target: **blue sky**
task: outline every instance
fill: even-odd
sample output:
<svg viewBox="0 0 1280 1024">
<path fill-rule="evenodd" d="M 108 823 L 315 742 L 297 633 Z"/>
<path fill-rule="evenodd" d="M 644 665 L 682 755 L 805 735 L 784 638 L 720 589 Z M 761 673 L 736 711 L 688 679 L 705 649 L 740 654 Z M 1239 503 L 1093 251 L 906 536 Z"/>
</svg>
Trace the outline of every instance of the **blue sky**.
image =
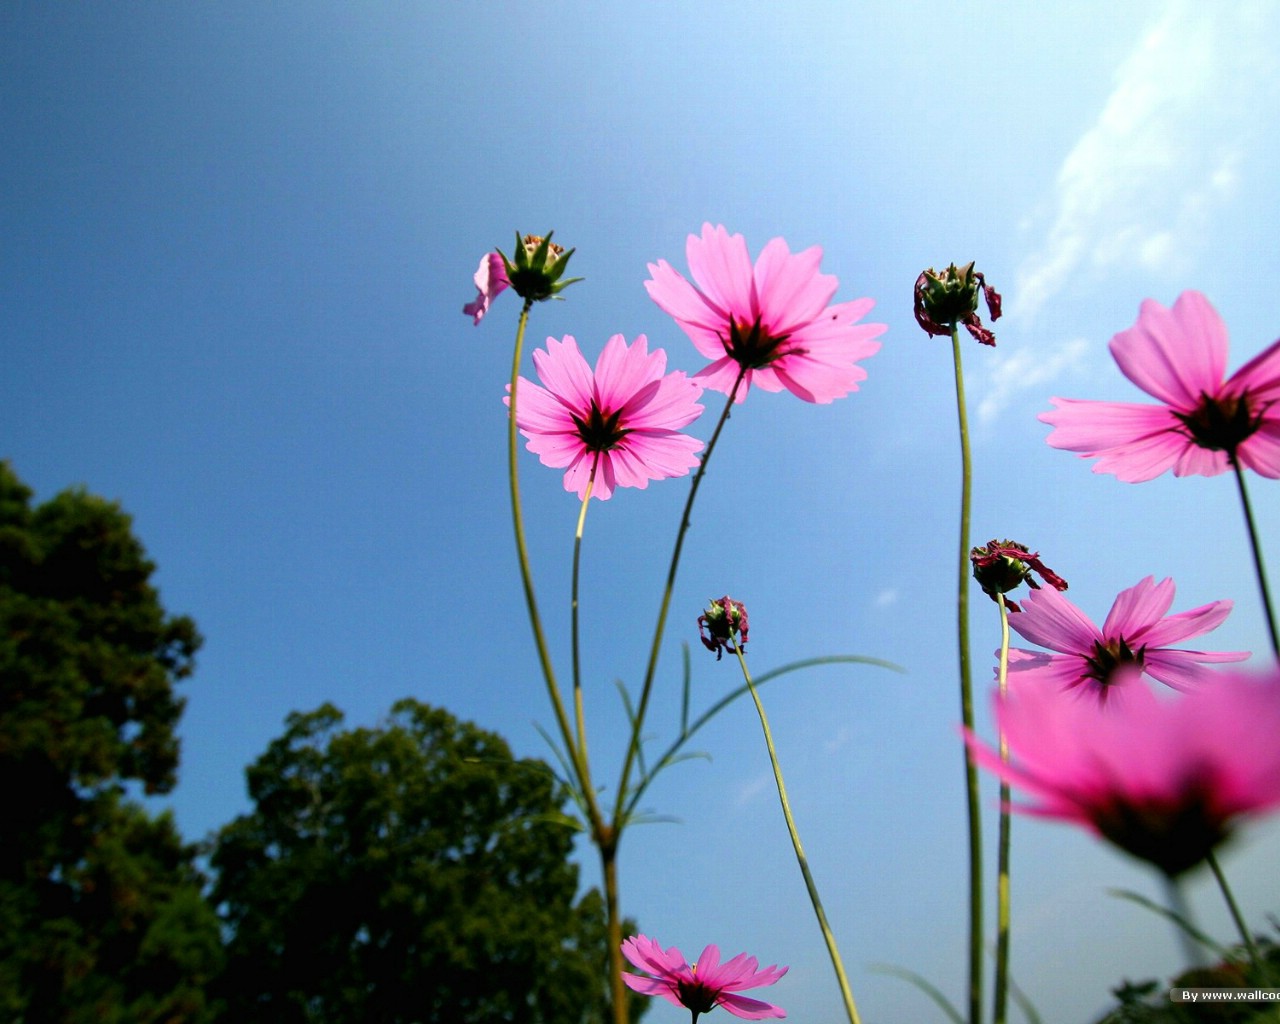
<svg viewBox="0 0 1280 1024">
<path fill-rule="evenodd" d="M 860 393 L 826 407 L 756 391 L 734 415 L 698 498 L 650 727 L 656 744 L 674 729 L 680 643 L 694 642 L 695 707 L 738 685 L 736 668 L 697 649 L 694 620 L 708 598 L 728 592 L 749 605 L 756 672 L 808 655 L 851 651 L 898 661 L 908 674 L 825 668 L 764 691 L 800 827 L 867 1021 L 933 1018 L 925 997 L 870 965 L 891 962 L 922 973 L 958 1000 L 964 969 L 964 857 L 952 603 L 958 461 L 948 343 L 923 335 L 911 317 L 911 285 L 923 267 L 974 259 L 1007 300 L 997 348 L 964 350 L 975 446 L 974 543 L 999 535 L 1026 541 L 1071 582 L 1071 598 L 1100 621 L 1117 592 L 1149 574 L 1177 579 L 1177 610 L 1232 597 L 1238 608 L 1206 647 L 1264 650 L 1265 638 L 1233 485 L 1225 476 L 1124 485 L 1043 444 L 1049 396 L 1137 399 L 1105 350 L 1147 296 L 1169 305 L 1185 287 L 1205 291 L 1230 326 L 1233 369 L 1273 340 L 1280 81 L 1271 52 L 1280 27 L 1275 4 L 1071 3 L 992 10 L 963 4 L 574 4 L 6 5 L 0 12 L 0 451 L 42 500 L 73 484 L 122 501 L 156 563 L 165 606 L 194 616 L 206 638 L 184 720 L 181 783 L 167 803 L 194 840 L 247 809 L 242 770 L 282 729 L 286 714 L 331 700 L 363 725 L 409 694 L 504 734 L 520 754 L 546 754 L 534 723 L 551 724 L 519 593 L 505 488 L 503 390 L 518 303 L 507 295 L 478 329 L 460 314 L 479 254 L 521 232 L 554 229 L 587 280 L 534 312 L 530 344 L 571 332 L 592 360 L 612 333 L 645 334 L 682 370 L 702 365 L 685 336 L 644 294 L 645 265 L 662 257 L 683 269 L 685 237 L 709 220 L 744 234 L 754 254 L 773 236 L 823 248 L 841 300 L 870 295 L 887 330 Z M 707 941 L 793 967 L 771 993 L 796 1021 L 837 1019 L 840 1002 L 783 828 L 754 713 L 743 703 L 698 737 L 713 760 L 677 766 L 653 787 L 646 805 L 683 822 L 635 828 L 622 847 L 623 903 L 647 933 L 692 955 Z M 1119 980 L 1169 972 L 1176 946 L 1156 919 L 1106 890 L 1161 891 L 1147 872 L 1066 827 L 1016 822 L 1014 975 L 1049 1020 L 1088 1020 Z M 613 680 L 638 684 L 686 482 L 674 480 L 592 505 L 584 557 L 584 642 L 592 751 L 603 775 L 613 775 L 624 723 Z M 527 452 L 521 466 L 534 564 L 553 642 L 567 667 L 568 571 L 577 501 Z M 1280 908 L 1273 872 L 1280 827 L 1249 827 L 1224 861 L 1256 923 Z M 993 609 L 975 604 L 973 633 L 980 684 L 999 636 Z M 1274 482 L 1252 481 L 1264 542 L 1280 535 Z M 1200 881 L 1192 900 L 1212 932 L 1229 935 L 1215 895 Z M 648 1019 L 681 1020 L 663 1004 Z"/>
</svg>

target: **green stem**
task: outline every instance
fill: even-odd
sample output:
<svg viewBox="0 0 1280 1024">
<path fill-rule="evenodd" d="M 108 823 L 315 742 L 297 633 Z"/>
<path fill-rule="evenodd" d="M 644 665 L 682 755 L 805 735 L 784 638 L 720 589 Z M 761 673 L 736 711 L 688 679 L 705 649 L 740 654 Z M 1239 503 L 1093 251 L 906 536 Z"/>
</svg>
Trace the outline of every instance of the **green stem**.
<svg viewBox="0 0 1280 1024">
<path fill-rule="evenodd" d="M 969 651 L 969 593 L 970 549 L 969 542 L 972 471 L 958 327 L 953 323 L 951 332 L 962 465 L 962 484 L 957 602 L 957 622 L 962 723 L 971 734 L 975 729 Z M 963 747 L 966 786 L 969 847 L 970 922 L 968 1002 L 970 1024 L 978 1024 L 981 1019 L 983 964 L 982 936 L 983 932 L 982 861 L 981 823 L 977 766 L 966 743 Z"/>
<path fill-rule="evenodd" d="M 589 774 L 589 768 L 581 678 L 579 608 L 580 559 L 585 519 L 594 483 L 599 457 L 597 452 L 590 474 L 585 495 L 582 502 L 576 526 L 572 565 L 571 606 L 571 645 L 574 701 L 577 732 L 577 744 L 581 754 L 584 771 Z M 589 776 L 585 784 L 590 786 Z"/>
<path fill-rule="evenodd" d="M 620 831 L 625 823 L 625 809 L 631 772 L 639 750 L 641 732 L 651 693 L 684 540 L 689 527 L 692 508 L 712 454 L 730 414 L 738 390 L 746 374 L 746 367 L 742 367 L 728 395 L 725 405 L 693 478 L 682 516 L 669 567 L 631 734 L 619 781 L 613 819 Z"/>
<path fill-rule="evenodd" d="M 1211 849 L 1206 858 L 1227 904 L 1228 908 L 1257 975 L 1256 982 L 1260 984 L 1267 984 L 1267 972 L 1260 953 L 1248 928 L 1230 887 L 1215 855 Z"/>
<path fill-rule="evenodd" d="M 997 928 L 994 985 L 993 1024 L 1004 1024 L 1007 1019 L 1008 985 L 1011 910 L 1010 893 L 1010 866 L 1011 826 L 1009 804 L 1011 797 L 1009 784 L 1002 780 L 1000 787 L 1000 810 L 998 844 L 997 889 Z M 1007 671 L 1010 636 L 1008 610 L 1003 594 L 996 595 L 1001 621 L 1001 643 L 998 667 L 998 685 L 1000 697 L 1004 698 L 1007 693 Z M 1004 730 L 999 731 L 999 754 L 1003 764 L 1009 761 L 1008 743 Z"/>
<path fill-rule="evenodd" d="M 1263 559 L 1255 522 L 1246 488 L 1243 468 L 1233 456 L 1231 462 L 1234 469 L 1250 542 L 1273 651 L 1276 656 L 1280 659 L 1280 634 L 1277 630 L 1277 619 L 1270 596 Z"/>
<path fill-rule="evenodd" d="M 601 860 L 607 912 L 607 936 L 610 990 L 614 1024 L 628 1024 L 628 991 L 622 979 L 624 964 L 621 949 L 622 942 L 620 905 L 618 887 L 616 834 L 610 832 L 608 838 L 598 844 Z"/>
<path fill-rule="evenodd" d="M 730 638 L 759 716 L 786 824 L 807 890 L 835 971 L 850 1024 L 859 1024 L 859 1018 L 851 990 L 835 939 L 830 927 L 793 818 L 768 719 L 746 664 L 745 658 L 736 640 Z"/>
<path fill-rule="evenodd" d="M 1195 939 L 1196 929 L 1190 906 L 1181 883 L 1178 879 L 1164 875 L 1170 912 L 1175 924 L 1176 933 L 1183 948 L 1183 954 L 1187 968 L 1203 966 L 1203 958 L 1200 948 Z"/>
</svg>

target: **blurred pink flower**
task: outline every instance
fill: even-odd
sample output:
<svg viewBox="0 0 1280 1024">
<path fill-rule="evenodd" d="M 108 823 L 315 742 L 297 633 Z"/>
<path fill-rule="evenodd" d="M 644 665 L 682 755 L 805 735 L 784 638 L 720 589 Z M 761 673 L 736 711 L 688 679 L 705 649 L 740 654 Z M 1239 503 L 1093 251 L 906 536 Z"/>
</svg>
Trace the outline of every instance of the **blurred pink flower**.
<svg viewBox="0 0 1280 1024">
<path fill-rule="evenodd" d="M 1068 599 L 1052 588 L 1030 592 L 1020 612 L 1009 617 L 1010 626 L 1023 638 L 1057 653 L 1013 649 L 1008 653 L 1011 677 L 1063 689 L 1080 688 L 1091 691 L 1104 703 L 1119 685 L 1112 677 L 1113 670 L 1129 665 L 1174 688 L 1189 689 L 1205 678 L 1204 664 L 1242 661 L 1250 656 L 1248 652 L 1209 652 L 1171 649 L 1166 645 L 1210 632 L 1223 622 L 1233 607 L 1231 600 L 1216 601 L 1182 613 L 1167 615 L 1176 593 L 1173 579 L 1166 579 L 1157 584 L 1150 575 L 1117 596 L 1101 630 Z"/>
<path fill-rule="evenodd" d="M 1057 408 L 1038 417 L 1055 428 L 1046 439 L 1054 447 L 1079 452 L 1083 458 L 1099 458 L 1094 473 L 1111 473 L 1124 482 L 1141 482 L 1155 478 L 1172 467 L 1174 475 L 1217 475 L 1231 468 L 1231 458 L 1267 477 L 1280 478 L 1280 339 L 1240 368 L 1229 380 L 1223 381 L 1228 352 L 1227 330 L 1215 309 L 1200 292 L 1184 291 L 1169 311 L 1151 299 L 1143 302 L 1135 326 L 1112 337 L 1110 349 L 1124 376 L 1163 405 L 1052 398 Z"/>
<path fill-rule="evenodd" d="M 621 334 L 610 337 L 593 372 L 580 352 L 573 337 L 548 338 L 546 350 L 535 350 L 532 361 L 545 388 L 521 377 L 518 395 L 516 424 L 528 441 L 527 448 L 550 468 L 566 468 L 564 487 L 584 499 L 594 468 L 593 496 L 606 501 L 617 487 L 647 488 L 648 481 L 686 475 L 699 461 L 695 454 L 703 448 L 703 441 L 678 431 L 704 411 L 698 400 L 703 388 L 680 371 L 664 375 L 667 354 L 661 349 L 648 353 L 646 336 L 640 335 L 630 347 Z"/>
<path fill-rule="evenodd" d="M 479 324 L 487 312 L 495 297 L 510 286 L 502 256 L 496 252 L 491 252 L 483 256 L 473 280 L 478 291 L 477 298 L 463 307 L 464 314 L 473 316 L 473 324 Z"/>
<path fill-rule="evenodd" d="M 1019 684 L 1003 699 L 995 697 L 996 724 L 1007 738 L 1013 760 L 1003 764 L 998 753 L 967 734 L 966 739 L 978 763 L 1031 796 L 1035 803 L 1013 807 L 1026 813 L 1079 824 L 1173 877 L 1200 863 L 1229 834 L 1238 818 L 1270 811 L 1280 803 L 1280 672 L 1274 667 L 1259 678 L 1236 671 L 1216 676 L 1211 686 L 1167 699 L 1158 699 L 1149 686 L 1136 678 L 1126 685 L 1128 699 L 1115 707 L 1075 700 L 1051 688 Z"/>
<path fill-rule="evenodd" d="M 771 393 L 785 388 L 805 401 L 825 404 L 850 393 L 868 374 L 855 363 L 878 352 L 881 343 L 872 340 L 885 331 L 887 325 L 855 323 L 875 305 L 869 298 L 827 306 L 838 286 L 837 278 L 817 271 L 823 251 L 816 246 L 794 255 L 781 237 L 770 240 L 753 267 L 742 235 L 729 235 L 724 227 L 704 224 L 701 236 L 688 236 L 687 260 L 696 288 L 664 260 L 648 266 L 651 278 L 645 285 L 652 299 L 678 322 L 700 353 L 714 361 L 695 375 L 705 386 L 727 394 L 743 372 L 735 401 L 743 401 L 752 383 Z"/>
<path fill-rule="evenodd" d="M 690 1009 L 695 1023 L 699 1014 L 706 1013 L 718 1005 L 737 1017 L 752 1020 L 786 1017 L 785 1012 L 775 1005 L 734 994 L 740 990 L 772 985 L 787 973 L 788 968 L 771 966 L 759 971 L 757 958 L 740 954 L 724 964 L 720 964 L 720 951 L 716 945 L 707 945 L 695 964 L 689 965 L 676 947 L 664 951 L 656 941 L 643 935 L 628 938 L 622 945 L 622 952 L 633 965 L 649 973 L 652 977 L 622 973 L 623 980 L 632 990 L 648 995 L 657 995 L 676 1005 Z"/>
</svg>

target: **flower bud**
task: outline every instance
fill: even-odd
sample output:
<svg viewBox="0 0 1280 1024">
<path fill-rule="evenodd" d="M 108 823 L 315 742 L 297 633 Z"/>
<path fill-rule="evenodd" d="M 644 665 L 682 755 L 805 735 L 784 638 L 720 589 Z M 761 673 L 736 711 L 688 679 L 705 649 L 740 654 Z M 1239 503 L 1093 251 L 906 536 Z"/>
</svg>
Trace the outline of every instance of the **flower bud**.
<svg viewBox="0 0 1280 1024">
<path fill-rule="evenodd" d="M 707 649 L 716 653 L 718 661 L 724 650 L 733 650 L 729 643 L 733 641 L 737 648 L 744 651 L 748 638 L 748 616 L 744 605 L 726 596 L 718 600 L 711 600 L 705 613 L 699 616 L 698 623 L 701 642 Z"/>
<path fill-rule="evenodd" d="M 970 557 L 974 575 L 985 593 L 995 601 L 1000 594 L 1007 594 L 1025 582 L 1033 589 L 1040 589 L 1032 573 L 1038 573 L 1044 582 L 1058 591 L 1067 590 L 1067 582 L 1045 566 L 1037 553 L 1031 553 L 1025 545 L 1010 540 L 1000 541 L 992 540 L 984 547 L 976 547 L 971 550 Z M 1005 599 L 1011 611 L 1021 611 L 1014 601 Z"/>
<path fill-rule="evenodd" d="M 963 324 L 973 337 L 981 343 L 995 346 L 995 335 L 983 326 L 977 312 L 980 294 L 985 299 L 992 322 L 1001 316 L 1002 298 L 993 287 L 987 285 L 983 274 L 974 270 L 973 261 L 959 269 L 953 263 L 940 273 L 930 268 L 919 275 L 914 289 L 914 312 L 918 323 L 929 335 L 942 336 L 950 335 L 958 324 Z"/>
<path fill-rule="evenodd" d="M 552 232 L 543 237 L 526 235 L 522 241 L 517 232 L 514 263 L 498 250 L 504 262 L 506 275 L 512 289 L 527 301 L 543 301 L 557 296 L 560 291 L 582 278 L 560 280 L 575 249 L 565 251 L 562 247 L 551 242 Z"/>
</svg>

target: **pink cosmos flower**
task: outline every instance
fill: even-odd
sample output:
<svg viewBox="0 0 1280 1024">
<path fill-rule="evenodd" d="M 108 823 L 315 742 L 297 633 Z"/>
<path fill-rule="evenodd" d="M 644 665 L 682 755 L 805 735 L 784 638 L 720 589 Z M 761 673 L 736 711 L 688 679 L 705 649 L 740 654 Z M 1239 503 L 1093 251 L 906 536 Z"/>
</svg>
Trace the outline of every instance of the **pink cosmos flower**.
<svg viewBox="0 0 1280 1024">
<path fill-rule="evenodd" d="M 1118 595 L 1101 630 L 1068 599 L 1052 588 L 1031 591 L 1020 612 L 1009 617 L 1010 626 L 1022 637 L 1055 653 L 1014 649 L 1009 652 L 1009 668 L 1014 677 L 1067 689 L 1079 688 L 1095 693 L 1102 703 L 1118 688 L 1112 674 L 1118 667 L 1131 666 L 1177 689 L 1190 689 L 1205 678 L 1202 665 L 1245 660 L 1250 652 L 1212 652 L 1172 649 L 1167 645 L 1206 633 L 1221 625 L 1233 607 L 1231 600 L 1216 601 L 1182 613 L 1167 615 L 1176 593 L 1173 579 L 1166 579 L 1157 584 L 1151 575 Z"/>
<path fill-rule="evenodd" d="M 700 353 L 714 361 L 695 375 L 709 388 L 728 394 L 742 374 L 735 401 L 743 401 L 752 383 L 771 393 L 785 388 L 806 401 L 825 404 L 850 393 L 868 374 L 855 363 L 876 353 L 881 344 L 872 340 L 886 330 L 886 324 L 856 324 L 875 304 L 868 298 L 828 306 L 839 284 L 835 277 L 818 272 L 822 251 L 818 246 L 793 255 L 782 237 L 769 241 L 753 267 L 742 235 L 729 235 L 724 227 L 704 224 L 701 236 L 688 236 L 687 259 L 696 287 L 663 260 L 648 266 L 651 278 L 645 285 L 652 299 L 678 322 Z"/>
<path fill-rule="evenodd" d="M 1215 476 L 1231 468 L 1233 460 L 1269 478 L 1280 478 L 1280 339 L 1223 381 L 1229 346 L 1226 328 L 1215 309 L 1199 291 L 1184 291 L 1169 311 L 1152 300 L 1143 301 L 1136 326 L 1114 336 L 1109 347 L 1125 377 L 1164 404 L 1159 405 L 1052 398 L 1057 408 L 1038 417 L 1055 428 L 1046 439 L 1051 446 L 1081 453 L 1082 458 L 1099 458 L 1094 473 L 1111 473 L 1124 482 L 1141 482 L 1155 478 L 1172 467 L 1174 474 Z"/>
<path fill-rule="evenodd" d="M 527 449 L 538 455 L 544 466 L 566 469 L 564 486 L 584 500 L 593 477 L 591 495 L 606 501 L 617 487 L 647 488 L 648 481 L 686 475 L 696 464 L 703 442 L 678 430 L 695 420 L 704 408 L 697 402 L 703 388 L 680 371 L 664 374 L 667 354 L 660 349 L 648 353 L 646 336 L 640 335 L 630 347 L 621 334 L 610 337 L 593 372 L 570 335 L 559 341 L 548 337 L 546 350 L 534 351 L 533 362 L 543 386 L 520 378 L 516 416 L 519 430 L 528 440 Z"/>
<path fill-rule="evenodd" d="M 995 716 L 1013 755 L 1009 764 L 970 734 L 965 737 L 978 763 L 1034 798 L 1034 803 L 1013 808 L 1030 814 L 1079 824 L 1174 878 L 1202 861 L 1228 835 L 1239 818 L 1276 809 L 1280 801 L 1280 672 L 1275 667 L 1259 678 L 1236 671 L 1216 676 L 1212 685 L 1169 699 L 1158 699 L 1150 687 L 1134 678 L 1125 703 L 1109 707 L 1093 701 L 1077 701 L 1052 688 L 1018 685 L 1003 699 L 995 697 Z"/>
<path fill-rule="evenodd" d="M 477 298 L 463 307 L 464 314 L 473 316 L 473 324 L 478 325 L 485 315 L 495 297 L 510 286 L 502 256 L 496 252 L 491 252 L 483 256 L 473 280 L 478 291 Z"/>
<path fill-rule="evenodd" d="M 634 966 L 648 972 L 652 977 L 622 973 L 623 980 L 632 989 L 643 994 L 660 996 L 675 1005 L 690 1008 L 694 1024 L 699 1016 L 719 1005 L 738 1018 L 753 1020 L 786 1017 L 785 1011 L 775 1005 L 735 994 L 741 990 L 772 985 L 788 972 L 788 968 L 771 966 L 759 971 L 757 958 L 741 953 L 724 964 L 720 964 L 720 951 L 716 945 L 707 945 L 695 964 L 689 965 L 676 947 L 664 951 L 656 941 L 643 935 L 628 938 L 622 945 L 622 952 Z"/>
</svg>

